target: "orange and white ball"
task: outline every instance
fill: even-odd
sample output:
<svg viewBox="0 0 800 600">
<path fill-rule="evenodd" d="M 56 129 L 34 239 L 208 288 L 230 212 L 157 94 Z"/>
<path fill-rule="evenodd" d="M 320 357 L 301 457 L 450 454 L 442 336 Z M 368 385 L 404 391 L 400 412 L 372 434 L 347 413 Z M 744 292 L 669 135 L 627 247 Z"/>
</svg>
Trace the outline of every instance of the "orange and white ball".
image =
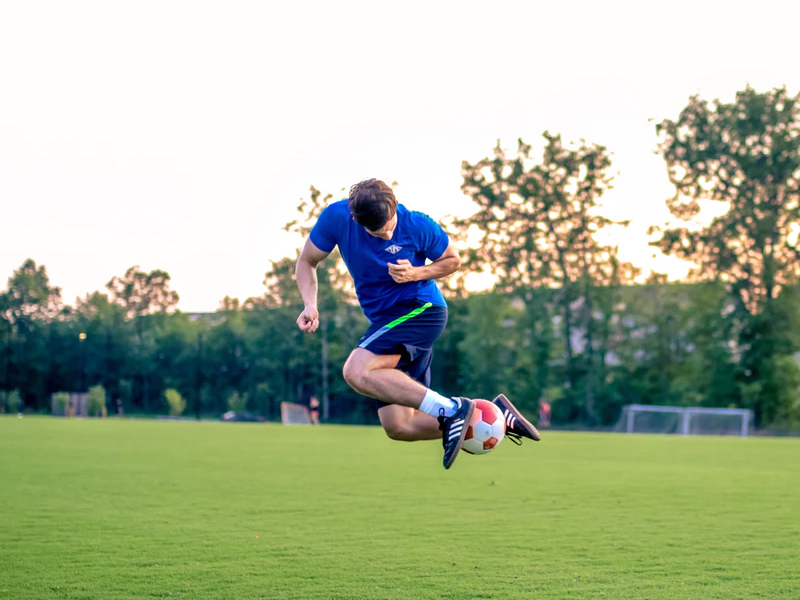
<svg viewBox="0 0 800 600">
<path fill-rule="evenodd" d="M 481 399 L 475 399 L 476 405 L 461 449 L 470 454 L 486 454 L 498 446 L 505 436 L 506 429 L 502 411 L 496 405 L 489 401 Z"/>
</svg>

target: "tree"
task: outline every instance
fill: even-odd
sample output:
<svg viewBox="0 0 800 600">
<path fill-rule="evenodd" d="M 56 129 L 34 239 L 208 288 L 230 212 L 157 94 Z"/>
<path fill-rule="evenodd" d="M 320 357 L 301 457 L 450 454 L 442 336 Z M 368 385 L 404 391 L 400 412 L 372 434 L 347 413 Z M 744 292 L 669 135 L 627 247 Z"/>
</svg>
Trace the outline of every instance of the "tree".
<svg viewBox="0 0 800 600">
<path fill-rule="evenodd" d="M 146 407 L 150 404 L 150 387 L 151 359 L 154 348 L 151 340 L 145 340 L 145 318 L 150 315 L 164 315 L 175 310 L 180 297 L 176 292 L 169 289 L 170 276 L 166 271 L 154 270 L 149 273 L 140 270 L 138 266 L 131 266 L 122 278 L 114 277 L 106 284 L 111 300 L 123 308 L 128 319 L 133 321 L 138 341 L 138 371 L 142 378 L 144 403 Z"/>
<path fill-rule="evenodd" d="M 132 320 L 149 314 L 173 312 L 179 300 L 179 296 L 176 292 L 169 289 L 170 276 L 166 271 L 154 270 L 149 273 L 139 270 L 138 265 L 128 268 L 123 278 L 114 277 L 105 285 L 110 293 L 111 300 L 124 308 L 127 318 Z"/>
<path fill-rule="evenodd" d="M 117 303 L 111 302 L 107 294 L 96 291 L 81 298 L 77 298 L 73 318 L 73 328 L 67 332 L 70 341 L 64 354 L 72 360 L 73 370 L 78 369 L 83 372 L 81 379 L 87 378 L 86 384 L 90 386 L 101 382 L 112 398 L 119 396 L 119 382 L 126 368 L 128 349 L 133 347 L 134 329 L 131 324 L 125 322 L 125 308 Z M 76 349 L 75 342 L 80 334 L 85 335 Z"/>
<path fill-rule="evenodd" d="M 237 311 L 241 308 L 241 304 L 238 298 L 231 298 L 230 296 L 226 295 L 220 303 L 218 310 L 224 312 L 233 311 Z"/>
<path fill-rule="evenodd" d="M 61 307 L 61 290 L 57 287 L 51 287 L 47 273 L 44 265 L 37 267 L 36 262 L 31 259 L 27 259 L 8 281 L 8 288 L 3 305 L 7 318 L 13 323 L 21 327 L 27 327 L 32 320 L 46 320 L 56 317 Z"/>
<path fill-rule="evenodd" d="M 8 311 L 9 297 L 9 293 L 0 293 L 0 332 L 2 332 L 2 344 L 0 347 L 0 369 L 3 373 L 2 385 L 0 383 L 0 389 L 7 390 L 12 387 L 11 380 L 12 344 L 13 328 L 10 315 Z M 3 406 L 3 401 L 0 399 L 0 406 Z"/>
<path fill-rule="evenodd" d="M 27 259 L 8 281 L 8 290 L 0 299 L 3 320 L 2 327 L 6 336 L 5 361 L 6 387 L 17 386 L 24 391 L 26 401 L 33 399 L 32 406 L 37 408 L 46 404 L 48 400 L 48 376 L 53 358 L 49 351 L 47 335 L 49 322 L 62 315 L 61 289 L 51 285 L 44 265 L 39 266 L 31 259 Z"/>
<path fill-rule="evenodd" d="M 463 190 L 478 205 L 478 211 L 467 218 L 453 220 L 452 227 L 464 237 L 476 234 L 475 242 L 465 251 L 465 265 L 468 270 L 479 272 L 487 270 L 497 277 L 496 290 L 510 292 L 532 287 L 547 287 L 560 289 L 558 302 L 565 356 L 564 385 L 573 390 L 578 382 L 578 368 L 575 357 L 574 326 L 581 327 L 586 359 L 583 367 L 588 383 L 585 389 L 585 413 L 589 420 L 595 420 L 593 404 L 595 359 L 595 289 L 614 282 L 630 280 L 634 273 L 633 266 L 616 261 L 616 249 L 596 242 L 595 234 L 614 222 L 598 214 L 599 200 L 610 187 L 611 156 L 605 147 L 583 142 L 577 147 L 565 148 L 560 136 L 544 132 L 546 143 L 541 161 L 537 162 L 532 155 L 532 146 L 519 139 L 517 156 L 508 156 L 498 143 L 493 156 L 473 163 L 462 163 Z"/>
<path fill-rule="evenodd" d="M 645 285 L 624 287 L 620 295 L 620 318 L 615 320 L 609 349 L 614 365 L 610 370 L 610 399 L 617 404 L 606 413 L 608 418 L 619 409 L 619 403 L 633 403 L 688 406 L 726 406 L 739 400 L 739 392 L 734 369 L 731 320 L 726 318 L 732 303 L 722 284 L 713 282 L 694 284 L 668 283 L 666 275 L 652 274 Z"/>
<path fill-rule="evenodd" d="M 777 300 L 783 288 L 795 284 L 800 274 L 800 250 L 797 239 L 800 226 L 800 94 L 792 98 L 783 87 L 761 94 L 747 86 L 730 104 L 715 100 L 710 103 L 694 95 L 675 121 L 666 119 L 657 125 L 659 148 L 666 162 L 669 179 L 676 189 L 676 195 L 667 201 L 671 214 L 684 221 L 703 215 L 702 201 L 725 204 L 727 210 L 699 229 L 683 224 L 668 226 L 654 244 L 667 253 L 692 261 L 696 267 L 690 273 L 691 281 L 718 280 L 728 284 L 739 308 L 733 316 L 742 322 L 741 344 L 746 350 L 742 363 L 743 375 L 752 382 L 767 376 L 761 383 L 762 395 L 757 410 L 774 405 L 767 396 L 776 393 L 769 374 L 779 372 L 771 366 L 774 355 L 789 355 L 794 349 L 785 332 L 786 316 Z M 771 420 L 778 412 L 770 409 L 761 416 Z"/>
<path fill-rule="evenodd" d="M 83 298 L 76 298 L 75 312 L 88 322 L 97 322 L 102 325 L 110 327 L 116 324 L 125 316 L 124 307 L 118 303 L 111 302 L 108 295 L 95 290 L 95 292 L 88 294 Z"/>
<path fill-rule="evenodd" d="M 698 266 L 691 272 L 694 279 L 719 279 L 732 283 L 739 299 L 751 313 L 759 312 L 776 297 L 782 286 L 796 282 L 800 269 L 800 256 L 796 228 L 800 222 L 800 96 L 790 97 L 783 87 L 760 95 L 748 86 L 730 105 L 715 99 L 711 104 L 694 95 L 675 121 L 666 119 L 655 127 L 660 137 L 659 148 L 667 164 L 669 178 L 677 194 L 666 202 L 672 214 L 685 221 L 702 214 L 701 200 L 727 204 L 729 210 L 696 232 L 685 225 L 667 229 L 656 243 L 663 251 L 692 261 Z"/>
</svg>

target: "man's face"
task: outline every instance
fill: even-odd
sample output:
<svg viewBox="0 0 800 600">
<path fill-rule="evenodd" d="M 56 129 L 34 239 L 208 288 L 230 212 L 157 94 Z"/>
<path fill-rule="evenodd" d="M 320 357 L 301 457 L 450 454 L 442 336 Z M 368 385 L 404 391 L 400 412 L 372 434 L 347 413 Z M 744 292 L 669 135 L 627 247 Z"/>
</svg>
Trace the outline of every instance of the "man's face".
<svg viewBox="0 0 800 600">
<path fill-rule="evenodd" d="M 370 235 L 386 240 L 390 240 L 392 237 L 397 224 L 397 213 L 380 229 L 376 231 L 374 231 L 364 228 Z"/>
</svg>

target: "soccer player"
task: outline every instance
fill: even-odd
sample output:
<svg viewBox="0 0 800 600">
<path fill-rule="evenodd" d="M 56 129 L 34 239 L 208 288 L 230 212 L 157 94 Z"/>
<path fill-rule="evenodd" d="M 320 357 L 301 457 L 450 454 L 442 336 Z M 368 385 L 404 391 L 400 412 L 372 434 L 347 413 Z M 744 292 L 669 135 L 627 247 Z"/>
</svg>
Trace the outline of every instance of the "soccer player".
<svg viewBox="0 0 800 600">
<path fill-rule="evenodd" d="M 323 210 L 308 239 L 296 264 L 296 278 L 305 306 L 296 323 L 302 331 L 312 333 L 319 327 L 316 267 L 337 245 L 354 282 L 359 303 L 371 325 L 345 363 L 343 373 L 345 380 L 356 392 L 377 399 L 379 420 L 390 439 L 408 441 L 441 439 L 444 447 L 443 467 L 450 468 L 463 443 L 475 405 L 474 401 L 463 397 L 446 398 L 429 388 L 433 344 L 447 323 L 447 305 L 434 279 L 448 276 L 460 267 L 460 258 L 443 229 L 426 214 L 409 210 L 397 201 L 391 188 L 380 180 L 370 179 L 353 185 L 347 199 L 332 203 Z M 519 443 L 522 437 L 539 441 L 539 434 L 502 393 L 494 401 L 505 415 L 508 437 Z"/>
<path fill-rule="evenodd" d="M 309 407 L 310 425 L 319 425 L 319 409 L 320 403 L 316 396 L 311 396 L 309 400 Z"/>
</svg>

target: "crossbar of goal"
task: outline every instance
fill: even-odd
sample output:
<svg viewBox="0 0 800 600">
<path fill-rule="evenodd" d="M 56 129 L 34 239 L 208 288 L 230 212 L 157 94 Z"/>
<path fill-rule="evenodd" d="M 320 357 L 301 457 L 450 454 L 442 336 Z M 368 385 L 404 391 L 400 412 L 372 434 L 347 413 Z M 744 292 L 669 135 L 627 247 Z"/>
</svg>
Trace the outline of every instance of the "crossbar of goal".
<svg viewBox="0 0 800 600">
<path fill-rule="evenodd" d="M 627 414 L 626 433 L 633 433 L 634 418 L 637 412 L 672 413 L 676 413 L 680 415 L 681 419 L 681 435 L 689 435 L 689 426 L 692 416 L 697 414 L 710 415 L 708 414 L 741 416 L 741 437 L 747 437 L 749 432 L 749 425 L 753 417 L 753 411 L 745 409 L 709 408 L 644 405 L 633 404 L 627 406 Z"/>
</svg>

